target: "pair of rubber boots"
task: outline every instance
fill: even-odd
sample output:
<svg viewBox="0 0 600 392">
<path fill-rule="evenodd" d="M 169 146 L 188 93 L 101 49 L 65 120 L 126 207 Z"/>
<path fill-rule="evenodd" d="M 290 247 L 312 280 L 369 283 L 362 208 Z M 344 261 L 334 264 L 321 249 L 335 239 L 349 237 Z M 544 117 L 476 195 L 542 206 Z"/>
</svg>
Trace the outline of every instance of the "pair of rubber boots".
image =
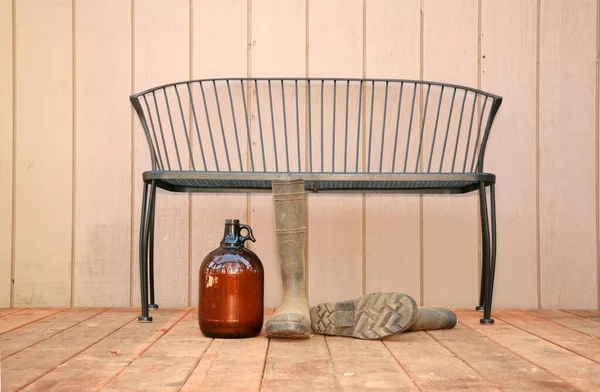
<svg viewBox="0 0 600 392">
<path fill-rule="evenodd" d="M 413 298 L 404 293 L 372 293 L 363 295 L 357 299 L 334 303 L 322 303 L 309 310 L 306 292 L 305 261 L 305 254 L 307 231 L 307 218 L 305 184 L 301 179 L 296 181 L 274 181 L 272 186 L 275 215 L 275 231 L 283 283 L 283 300 L 266 324 L 266 336 L 281 338 L 309 338 L 312 333 L 346 336 L 365 339 L 376 339 L 407 331 L 442 329 L 454 328 L 457 317 L 451 311 L 432 308 L 419 308 Z"/>
</svg>

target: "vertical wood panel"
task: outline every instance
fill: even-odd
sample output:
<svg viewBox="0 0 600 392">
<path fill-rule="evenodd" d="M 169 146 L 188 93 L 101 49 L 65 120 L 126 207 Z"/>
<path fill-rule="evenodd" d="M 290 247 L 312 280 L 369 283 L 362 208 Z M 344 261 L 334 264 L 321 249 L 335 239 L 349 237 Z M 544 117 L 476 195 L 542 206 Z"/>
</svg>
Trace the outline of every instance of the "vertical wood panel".
<svg viewBox="0 0 600 392">
<path fill-rule="evenodd" d="M 355 195 L 309 195 L 308 200 L 309 221 L 308 270 L 309 303 L 314 304 L 321 302 L 351 299 L 361 294 L 362 290 L 363 234 L 363 197 Z M 309 76 L 316 77 L 340 76 L 349 77 L 361 77 L 363 73 L 363 2 L 358 0 L 346 1 L 336 0 L 327 2 L 319 1 L 309 2 L 309 70 Z"/>
<path fill-rule="evenodd" d="M 306 0 L 297 0 L 286 2 L 282 2 L 274 0 L 259 0 L 253 2 L 252 8 L 251 69 L 253 77 L 276 77 L 280 76 L 295 77 L 304 77 L 306 73 Z M 272 307 L 278 305 L 281 299 L 282 291 L 280 262 L 276 250 L 276 243 L 274 231 L 274 219 L 273 200 L 271 194 L 252 194 L 250 199 L 251 213 L 251 221 L 256 232 L 260 236 L 254 248 L 263 262 L 265 269 L 265 306 Z M 279 140 L 283 140 L 283 128 L 279 127 L 278 132 Z M 259 128 L 257 122 L 252 121 L 253 131 Z M 282 118 L 275 118 L 277 123 L 281 124 Z M 256 113 L 256 108 L 252 107 L 252 112 Z M 268 166 L 275 162 L 267 162 Z"/>
<path fill-rule="evenodd" d="M 138 92 L 153 87 L 170 82 L 189 79 L 190 72 L 189 67 L 189 1 L 185 0 L 136 0 L 134 6 L 134 91 Z M 189 238 L 189 195 L 171 193 L 158 190 L 156 201 L 155 236 L 155 273 L 156 301 L 161 306 L 188 306 Z M 138 245 L 142 187 L 142 171 L 151 170 L 150 156 L 146 139 L 139 121 L 136 118 L 134 130 L 134 197 L 133 224 L 135 228 L 133 238 L 133 269 L 132 304 L 139 304 L 140 299 L 139 288 Z"/>
<path fill-rule="evenodd" d="M 561 308 L 580 309 L 597 307 L 596 253 L 595 144 L 596 51 L 596 32 L 597 2 L 592 0 L 562 1 L 542 1 L 540 13 L 540 40 L 539 110 L 540 242 L 541 278 L 541 305 L 545 308 Z"/>
<path fill-rule="evenodd" d="M 536 194 L 536 48 L 537 8 L 536 1 L 522 1 L 516 0 L 499 2 L 486 0 L 482 3 L 481 72 L 481 86 L 483 90 L 502 96 L 504 100 L 499 114 L 496 119 L 489 141 L 484 170 L 498 175 L 497 193 L 498 229 L 501 236 L 498 244 L 494 302 L 495 307 L 537 307 Z"/>
<path fill-rule="evenodd" d="M 131 90 L 131 2 L 119 0 L 99 2 L 92 0 L 79 0 L 76 5 L 75 91 L 76 97 L 75 113 L 76 145 L 74 268 L 74 306 L 128 306 L 130 302 L 131 188 L 131 132 L 131 110 L 128 104 L 128 96 Z"/>
<path fill-rule="evenodd" d="M 0 58 L 0 277 L 0 307 L 9 307 L 11 300 L 11 271 L 12 265 L 11 261 L 12 247 L 12 210 L 13 202 L 12 198 L 13 184 L 13 51 L 13 17 L 12 0 L 0 0 L 0 53 L 4 54 Z"/>
<path fill-rule="evenodd" d="M 235 0 L 202 0 L 193 3 L 192 29 L 193 33 L 192 46 L 192 75 L 193 79 L 216 77 L 245 77 L 247 73 L 247 2 Z M 192 198 L 191 245 L 191 266 L 190 277 L 191 281 L 190 306 L 197 306 L 198 302 L 199 268 L 205 256 L 211 251 L 218 247 L 223 235 L 224 222 L 226 218 L 238 219 L 245 224 L 247 220 L 247 194 L 193 194 Z M 264 234 L 256 232 L 256 236 L 260 242 Z M 225 118 L 231 115 L 223 109 Z M 247 138 L 242 138 L 239 143 L 245 142 Z M 238 106 L 243 104 L 240 102 L 233 103 Z M 225 132 L 232 131 L 230 126 Z M 246 149 L 244 144 L 243 157 Z"/>
<path fill-rule="evenodd" d="M 366 195 L 366 291 L 402 291 L 414 297 L 418 303 L 420 296 L 420 200 L 418 195 Z M 379 2 L 366 2 L 366 78 L 419 79 L 420 73 L 420 3 L 412 1 L 395 1 L 388 0 Z"/>
<path fill-rule="evenodd" d="M 478 266 L 480 262 L 478 252 L 478 232 L 476 195 L 455 196 L 423 196 L 423 227 L 424 301 L 425 305 L 463 306 L 475 306 L 478 301 Z M 477 87 L 478 28 L 478 7 L 477 2 L 466 0 L 447 2 L 439 0 L 425 0 L 424 4 L 423 49 L 423 76 L 425 80 L 440 81 Z"/>
<path fill-rule="evenodd" d="M 73 103 L 72 4 L 72 0 L 32 1 L 25 0 L 17 2 L 16 17 L 16 61 L 18 69 L 16 73 L 16 170 L 15 283 L 14 306 L 65 306 L 71 304 L 72 203 L 73 137 Z"/>
</svg>

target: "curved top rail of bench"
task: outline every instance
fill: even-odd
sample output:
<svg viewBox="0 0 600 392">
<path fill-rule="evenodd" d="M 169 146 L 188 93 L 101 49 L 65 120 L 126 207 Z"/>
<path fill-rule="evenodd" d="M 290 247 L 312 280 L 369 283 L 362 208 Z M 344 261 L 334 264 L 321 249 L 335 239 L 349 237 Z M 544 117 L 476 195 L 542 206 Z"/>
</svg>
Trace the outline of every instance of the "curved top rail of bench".
<svg viewBox="0 0 600 392">
<path fill-rule="evenodd" d="M 319 78 L 315 77 L 305 78 L 283 77 L 260 77 L 256 78 L 238 77 L 220 78 L 196 79 L 170 83 L 153 87 L 137 93 L 130 95 L 131 98 L 137 98 L 140 96 L 165 88 L 183 84 L 201 82 L 224 81 L 269 81 L 267 80 L 276 81 L 319 81 L 326 80 L 324 81 L 376 82 L 413 83 L 425 85 L 434 85 L 465 90 L 492 98 L 502 100 L 501 96 L 495 95 L 485 91 L 461 85 L 441 82 L 407 79 L 364 78 L 339 78 L 329 77 Z"/>
<path fill-rule="evenodd" d="M 487 140 L 502 98 L 478 89 L 447 83 L 402 79 L 284 78 L 220 78 L 183 81 L 162 85 L 131 95 L 130 100 L 138 115 L 149 146 L 153 171 L 169 171 L 282 173 L 482 173 Z"/>
</svg>

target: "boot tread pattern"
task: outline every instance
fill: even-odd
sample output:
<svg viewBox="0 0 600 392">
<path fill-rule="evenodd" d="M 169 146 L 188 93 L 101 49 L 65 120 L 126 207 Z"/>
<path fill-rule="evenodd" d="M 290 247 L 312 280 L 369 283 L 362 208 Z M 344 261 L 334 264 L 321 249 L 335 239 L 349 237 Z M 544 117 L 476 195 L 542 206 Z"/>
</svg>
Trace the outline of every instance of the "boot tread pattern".
<svg viewBox="0 0 600 392">
<path fill-rule="evenodd" d="M 314 331 L 321 334 L 351 336 L 353 328 L 351 327 L 338 326 L 334 321 L 336 310 L 335 304 L 331 303 L 322 303 L 311 309 L 311 315 L 312 327 Z"/>
<path fill-rule="evenodd" d="M 323 303 L 311 308 L 311 324 L 315 333 L 342 336 L 351 336 L 363 339 L 377 339 L 392 335 L 405 329 L 411 321 L 413 313 L 417 306 L 413 299 L 403 293 L 373 293 L 364 295 L 356 300 L 337 303 Z"/>
<path fill-rule="evenodd" d="M 355 317 L 355 327 L 352 336 L 363 339 L 376 339 L 392 335 L 404 329 L 410 321 L 414 307 L 406 295 L 399 293 L 375 293 L 363 295 L 356 304 Z"/>
</svg>

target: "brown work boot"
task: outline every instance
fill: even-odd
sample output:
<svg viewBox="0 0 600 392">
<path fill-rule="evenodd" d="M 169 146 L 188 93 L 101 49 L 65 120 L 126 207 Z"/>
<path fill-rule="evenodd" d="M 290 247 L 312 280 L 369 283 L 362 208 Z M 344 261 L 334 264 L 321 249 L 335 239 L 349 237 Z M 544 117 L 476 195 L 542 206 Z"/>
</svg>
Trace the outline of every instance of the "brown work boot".
<svg viewBox="0 0 600 392">
<path fill-rule="evenodd" d="M 447 310 L 432 308 L 419 308 L 413 298 L 406 294 L 400 293 L 378 293 L 365 294 L 356 299 L 335 303 L 322 303 L 310 309 L 312 329 L 315 333 L 342 336 L 348 336 L 363 339 L 378 339 L 406 331 L 441 329 L 453 328 L 457 320 L 453 312 Z"/>
</svg>

